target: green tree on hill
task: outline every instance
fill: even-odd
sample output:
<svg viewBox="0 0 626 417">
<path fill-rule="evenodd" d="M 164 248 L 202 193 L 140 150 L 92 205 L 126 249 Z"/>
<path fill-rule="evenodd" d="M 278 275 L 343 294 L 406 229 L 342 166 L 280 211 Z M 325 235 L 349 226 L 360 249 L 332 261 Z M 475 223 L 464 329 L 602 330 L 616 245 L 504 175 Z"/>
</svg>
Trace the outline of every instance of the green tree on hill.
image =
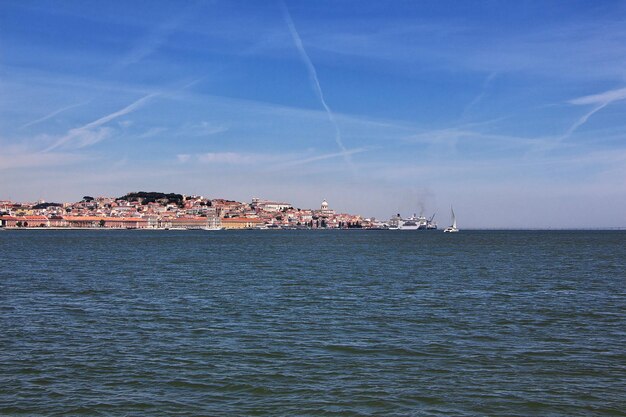
<svg viewBox="0 0 626 417">
<path fill-rule="evenodd" d="M 148 192 L 141 191 L 129 193 L 122 197 L 118 198 L 118 200 L 123 200 L 131 202 L 139 202 L 143 205 L 150 203 L 154 203 L 158 202 L 159 204 L 166 205 L 171 203 L 180 206 L 184 205 L 184 198 L 181 194 L 169 193 L 169 194 L 158 192 Z"/>
</svg>

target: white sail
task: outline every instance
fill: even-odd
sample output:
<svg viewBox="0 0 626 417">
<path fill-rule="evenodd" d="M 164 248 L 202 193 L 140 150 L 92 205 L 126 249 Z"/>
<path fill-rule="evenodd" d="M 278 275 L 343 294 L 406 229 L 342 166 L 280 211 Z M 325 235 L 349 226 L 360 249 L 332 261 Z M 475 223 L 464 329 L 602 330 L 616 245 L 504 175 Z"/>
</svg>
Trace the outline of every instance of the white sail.
<svg viewBox="0 0 626 417">
<path fill-rule="evenodd" d="M 451 206 L 452 225 L 452 228 L 457 229 L 457 226 L 455 214 Z"/>
<path fill-rule="evenodd" d="M 443 230 L 445 231 L 444 232 L 450 233 L 451 232 L 458 232 L 456 217 L 453 209 L 451 205 L 451 213 L 452 221 L 452 225 Z"/>
</svg>

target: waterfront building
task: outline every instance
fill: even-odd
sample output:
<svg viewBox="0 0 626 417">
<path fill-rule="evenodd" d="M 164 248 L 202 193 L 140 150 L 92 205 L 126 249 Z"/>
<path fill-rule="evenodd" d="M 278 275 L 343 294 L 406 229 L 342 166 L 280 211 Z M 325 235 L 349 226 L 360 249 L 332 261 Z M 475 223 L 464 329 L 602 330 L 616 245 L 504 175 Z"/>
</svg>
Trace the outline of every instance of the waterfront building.
<svg viewBox="0 0 626 417">
<path fill-rule="evenodd" d="M 77 228 L 98 228 L 102 227 L 107 228 L 135 228 L 140 229 L 147 228 L 148 224 L 147 220 L 145 218 L 131 217 L 110 217 L 88 216 L 63 216 L 63 218 L 66 222 L 68 227 Z"/>
<path fill-rule="evenodd" d="M 158 228 L 159 224 L 159 220 L 158 216 L 154 215 L 149 215 L 142 217 L 146 220 L 147 224 L 147 228 L 152 228 L 150 229 Z"/>
<path fill-rule="evenodd" d="M 232 218 L 225 218 L 221 219 L 221 226 L 225 229 L 248 229 L 260 227 L 265 223 L 263 221 L 257 218 L 237 217 Z"/>
<path fill-rule="evenodd" d="M 68 224 L 66 220 L 60 215 L 51 215 L 49 219 L 49 227 L 56 227 L 54 228 L 63 227 L 68 227 Z"/>
<path fill-rule="evenodd" d="M 5 228 L 10 228 L 17 227 L 17 223 L 19 220 L 19 218 L 14 216 L 6 215 L 2 215 L 4 216 L 0 216 L 0 227 Z"/>
<path fill-rule="evenodd" d="M 170 227 L 174 228 L 197 229 L 203 229 L 207 227 L 208 221 L 207 217 L 181 217 L 179 218 L 175 218 L 171 219 L 170 223 Z"/>
<path fill-rule="evenodd" d="M 43 215 L 28 215 L 20 218 L 23 227 L 49 227 L 49 221 L 47 217 Z"/>
</svg>

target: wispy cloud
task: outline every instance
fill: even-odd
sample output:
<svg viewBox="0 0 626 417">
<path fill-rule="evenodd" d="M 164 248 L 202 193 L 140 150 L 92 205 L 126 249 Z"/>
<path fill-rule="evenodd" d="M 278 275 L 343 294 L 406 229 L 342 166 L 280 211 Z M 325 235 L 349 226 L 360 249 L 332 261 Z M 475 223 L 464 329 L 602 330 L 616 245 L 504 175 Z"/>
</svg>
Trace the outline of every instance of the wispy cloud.
<svg viewBox="0 0 626 417">
<path fill-rule="evenodd" d="M 20 145 L 10 146 L 3 146 L 3 151 L 0 155 L 0 171 L 5 170 L 24 168 L 30 168 L 28 169 L 65 165 L 84 160 L 86 156 L 60 152 L 42 153 L 35 152 L 28 146 Z"/>
<path fill-rule="evenodd" d="M 249 165 L 266 162 L 274 161 L 278 158 L 272 155 L 260 153 L 223 152 L 205 152 L 207 153 L 189 154 L 177 154 L 177 161 L 181 163 L 197 162 L 202 164 L 227 165 Z"/>
<path fill-rule="evenodd" d="M 167 128 L 163 127 L 152 127 L 146 131 L 134 137 L 137 139 L 144 139 L 156 136 L 168 130 Z"/>
<path fill-rule="evenodd" d="M 612 102 L 626 99 L 626 88 L 622 88 L 618 89 L 610 90 L 602 93 L 585 96 L 571 100 L 569 102 L 576 105 L 595 104 L 611 103 Z"/>
<path fill-rule="evenodd" d="M 346 154 L 351 155 L 368 151 L 370 149 L 362 148 L 358 148 L 332 153 L 322 154 L 304 157 L 286 153 L 280 154 L 255 153 L 237 152 L 212 152 L 193 154 L 180 154 L 176 155 L 177 162 L 184 164 L 194 162 L 203 164 L 240 165 L 245 165 L 266 164 L 265 170 L 274 171 L 293 167 L 336 158 L 345 158 Z"/>
<path fill-rule="evenodd" d="M 493 133 L 472 129 L 471 125 L 462 126 L 431 130 L 421 132 L 407 136 L 403 140 L 403 142 L 412 143 L 419 143 L 429 145 L 442 145 L 454 148 L 459 141 L 467 141 L 474 142 L 483 146 L 489 145 L 492 147 L 504 148 L 513 146 L 518 147 L 524 147 L 530 150 L 543 149 L 554 142 L 548 137 L 524 137 L 505 134 Z"/>
<path fill-rule="evenodd" d="M 329 119 L 335 130 L 335 140 L 342 153 L 345 160 L 352 170 L 355 173 L 355 168 L 349 153 L 343 143 L 340 130 L 332 111 L 325 101 L 324 95 L 314 66 L 304 47 L 301 39 L 297 31 L 286 4 L 282 3 L 283 9 L 284 17 L 295 45 L 303 62 L 306 66 L 311 80 L 312 86 L 327 114 Z"/>
<path fill-rule="evenodd" d="M 75 143 L 78 148 L 92 145 L 104 139 L 111 133 L 110 129 L 99 127 L 115 119 L 133 112 L 137 110 L 159 93 L 151 93 L 139 99 L 127 106 L 117 111 L 102 117 L 94 121 L 80 127 L 72 129 L 65 135 L 59 139 L 53 144 L 43 151 L 48 152 L 52 150 L 68 144 L 71 142 Z"/>
<path fill-rule="evenodd" d="M 568 138 L 580 127 L 586 123 L 591 116 L 602 109 L 607 106 L 611 102 L 606 102 L 597 105 L 591 110 L 586 113 L 576 120 L 558 140 L 564 140 Z"/>
<path fill-rule="evenodd" d="M 585 17 L 581 19 L 566 17 L 559 21 L 535 22 L 532 30 L 517 31 L 517 27 L 506 27 L 506 18 L 487 26 L 479 19 L 474 20 L 449 18 L 454 12 L 440 17 L 430 16 L 423 19 L 413 16 L 382 17 L 378 19 L 350 20 L 351 24 L 327 22 L 323 31 L 307 38 L 308 43 L 316 48 L 352 57 L 382 60 L 396 71 L 415 71 L 416 64 L 430 68 L 455 71 L 464 70 L 494 72 L 509 74 L 523 72 L 558 77 L 558 79 L 623 79 L 626 60 L 626 30 L 620 18 L 623 9 L 613 16 L 602 19 Z M 468 39 L 479 39 L 486 36 L 487 42 L 475 42 Z M 476 10 L 490 7 L 477 5 Z"/>
<path fill-rule="evenodd" d="M 626 99 L 626 88 L 620 88 L 593 95 L 590 95 L 574 99 L 569 101 L 570 104 L 579 105 L 594 105 L 594 107 L 574 122 L 560 139 L 564 140 L 570 137 L 576 130 L 587 122 L 591 116 L 604 108 L 613 102 Z"/>
<path fill-rule="evenodd" d="M 283 168 L 290 167 L 307 164 L 314 162 L 331 159 L 342 157 L 351 156 L 351 155 L 368 151 L 368 149 L 362 148 L 358 148 L 356 149 L 351 149 L 339 152 L 325 154 L 304 158 L 289 161 L 279 165 L 277 168 Z"/>
<path fill-rule="evenodd" d="M 92 100 L 87 100 L 87 101 L 63 107 L 52 112 L 40 118 L 27 123 L 21 126 L 20 129 L 23 129 L 35 125 L 44 121 L 52 118 L 68 110 L 88 104 Z"/>
<path fill-rule="evenodd" d="M 196 136 L 198 137 L 209 136 L 224 132 L 228 130 L 228 127 L 221 125 L 217 125 L 213 123 L 205 121 L 202 121 L 197 123 L 191 124 L 186 124 L 180 127 L 178 135 L 183 136 Z"/>
<path fill-rule="evenodd" d="M 621 168 L 622 174 L 626 155 L 626 151 L 603 150 L 583 154 L 576 153 L 564 154 L 538 154 L 532 159 L 522 158 L 512 154 L 510 157 L 493 159 L 486 163 L 484 159 L 478 158 L 474 160 L 453 158 L 428 160 L 418 165 L 404 162 L 396 164 L 383 163 L 370 165 L 369 173 L 376 173 L 369 179 L 373 182 L 384 180 L 392 184 L 403 183 L 407 178 L 418 179 L 418 183 L 429 183 L 456 187 L 459 182 L 459 178 L 463 178 L 463 183 L 468 184 L 472 182 L 488 184 L 501 184 L 519 181 L 533 181 L 541 179 L 537 186 L 542 187 L 541 182 L 548 181 L 570 183 L 568 176 L 579 174 L 582 168 L 586 172 L 579 181 L 593 182 L 593 177 Z M 619 183 L 624 178 L 619 176 L 609 179 L 613 182 Z M 546 170 L 552 174 L 547 177 Z"/>
<path fill-rule="evenodd" d="M 204 163 L 231 164 L 248 164 L 257 162 L 265 157 L 263 155 L 253 154 L 249 154 L 233 152 L 211 152 L 197 155 L 198 161 Z"/>
<path fill-rule="evenodd" d="M 136 42 L 130 51 L 113 66 L 113 71 L 119 71 L 146 58 L 158 50 L 179 27 L 182 23 L 190 14 L 195 5 L 194 3 L 189 3 L 182 11 L 157 27 L 151 32 Z"/>
<path fill-rule="evenodd" d="M 472 108 L 479 104 L 484 98 L 487 93 L 488 89 L 490 85 L 497 75 L 497 72 L 491 72 L 487 77 L 483 83 L 480 93 L 471 101 L 467 104 L 462 113 L 461 119 L 465 119 Z"/>
</svg>

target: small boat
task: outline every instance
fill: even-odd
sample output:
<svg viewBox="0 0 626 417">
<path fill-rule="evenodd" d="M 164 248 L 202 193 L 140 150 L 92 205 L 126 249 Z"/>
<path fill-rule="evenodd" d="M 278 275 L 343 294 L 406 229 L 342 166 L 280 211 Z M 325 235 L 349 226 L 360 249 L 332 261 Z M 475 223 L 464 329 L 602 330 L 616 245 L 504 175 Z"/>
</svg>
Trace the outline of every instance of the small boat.
<svg viewBox="0 0 626 417">
<path fill-rule="evenodd" d="M 444 233 L 449 233 L 458 232 L 459 230 L 457 227 L 456 219 L 455 214 L 452 207 L 451 206 L 451 211 L 452 225 L 444 229 Z"/>
</svg>

